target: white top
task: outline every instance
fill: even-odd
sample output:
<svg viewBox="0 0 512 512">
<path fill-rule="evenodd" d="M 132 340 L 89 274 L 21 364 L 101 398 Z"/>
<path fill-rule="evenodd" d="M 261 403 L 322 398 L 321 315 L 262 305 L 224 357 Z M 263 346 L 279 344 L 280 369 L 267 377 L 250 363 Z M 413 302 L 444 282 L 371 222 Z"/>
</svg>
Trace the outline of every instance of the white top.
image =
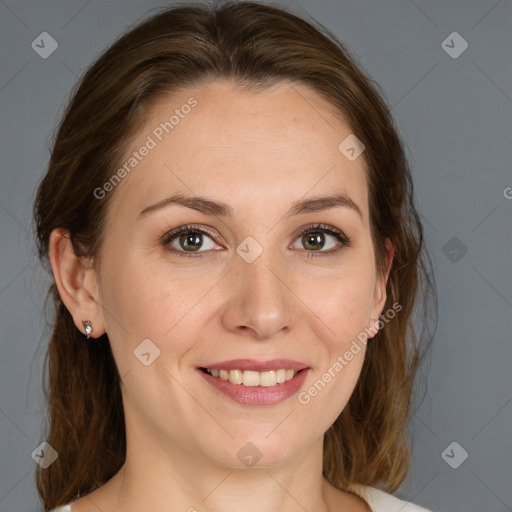
<svg viewBox="0 0 512 512">
<path fill-rule="evenodd" d="M 367 486 L 353 486 L 351 490 L 366 501 L 370 507 L 372 512 L 433 512 L 432 510 L 424 508 L 407 501 L 401 500 L 391 494 L 385 492 L 373 487 Z M 70 503 L 68 505 L 56 508 L 49 512 L 73 512 Z"/>
</svg>

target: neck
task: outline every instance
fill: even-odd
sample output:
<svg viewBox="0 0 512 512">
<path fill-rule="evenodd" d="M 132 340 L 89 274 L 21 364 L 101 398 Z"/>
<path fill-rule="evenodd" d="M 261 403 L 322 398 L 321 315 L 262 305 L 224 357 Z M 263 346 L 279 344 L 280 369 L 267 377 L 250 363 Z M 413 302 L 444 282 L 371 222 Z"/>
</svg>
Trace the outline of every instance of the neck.
<svg viewBox="0 0 512 512">
<path fill-rule="evenodd" d="M 323 437 L 288 463 L 280 466 L 261 468 L 231 468 L 184 452 L 178 447 L 170 447 L 165 453 L 160 445 L 153 447 L 145 443 L 128 452 L 125 464 L 115 477 L 117 490 L 117 511 L 132 512 L 142 510 L 176 510 L 191 512 L 206 510 L 213 512 L 254 512 L 264 510 L 268 512 L 295 512 L 299 510 L 314 510 L 320 512 L 329 512 L 327 496 L 330 486 L 322 476 L 322 455 Z M 135 446 L 128 442 L 126 446 Z"/>
</svg>

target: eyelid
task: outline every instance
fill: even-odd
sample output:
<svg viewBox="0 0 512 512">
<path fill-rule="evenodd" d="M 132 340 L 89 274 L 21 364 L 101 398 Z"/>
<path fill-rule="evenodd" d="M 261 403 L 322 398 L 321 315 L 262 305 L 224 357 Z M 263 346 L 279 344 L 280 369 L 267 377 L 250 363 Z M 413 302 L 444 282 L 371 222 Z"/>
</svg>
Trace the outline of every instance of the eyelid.
<svg viewBox="0 0 512 512">
<path fill-rule="evenodd" d="M 170 243 L 170 241 L 178 235 L 183 233 L 192 232 L 196 232 L 205 233 L 213 239 L 215 239 L 217 235 L 207 226 L 201 225 L 187 224 L 165 233 L 161 238 L 161 241 L 163 245 Z"/>
<path fill-rule="evenodd" d="M 315 224 L 307 225 L 300 229 L 298 233 L 294 236 L 298 237 L 302 235 L 307 232 L 314 231 L 315 229 L 321 231 L 325 231 L 331 234 L 335 234 L 339 235 L 343 238 L 348 240 L 348 236 L 347 238 L 342 231 L 330 225 L 321 223 L 319 224 Z"/>
</svg>

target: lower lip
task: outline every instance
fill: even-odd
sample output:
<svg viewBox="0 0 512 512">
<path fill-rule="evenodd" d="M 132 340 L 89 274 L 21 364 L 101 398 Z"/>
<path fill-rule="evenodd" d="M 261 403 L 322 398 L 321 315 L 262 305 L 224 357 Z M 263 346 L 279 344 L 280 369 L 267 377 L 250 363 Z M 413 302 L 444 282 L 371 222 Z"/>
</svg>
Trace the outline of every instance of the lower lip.
<svg viewBox="0 0 512 512">
<path fill-rule="evenodd" d="M 245 386 L 242 384 L 234 384 L 229 381 L 225 381 L 219 378 L 214 377 L 209 374 L 197 369 L 200 375 L 211 385 L 216 389 L 226 395 L 234 401 L 240 404 L 252 406 L 259 406 L 274 405 L 282 402 L 290 397 L 298 391 L 303 384 L 309 370 L 308 368 L 300 371 L 291 379 L 282 383 L 271 386 Z"/>
</svg>

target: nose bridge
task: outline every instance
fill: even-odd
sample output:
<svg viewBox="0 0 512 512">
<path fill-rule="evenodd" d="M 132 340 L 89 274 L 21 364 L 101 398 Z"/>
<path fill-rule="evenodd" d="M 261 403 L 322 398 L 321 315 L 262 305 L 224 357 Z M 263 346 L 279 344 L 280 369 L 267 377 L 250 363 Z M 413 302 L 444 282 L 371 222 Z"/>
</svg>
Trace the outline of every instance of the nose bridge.
<svg viewBox="0 0 512 512">
<path fill-rule="evenodd" d="M 291 319 L 290 315 L 289 292 L 283 281 L 283 271 L 280 267 L 278 259 L 272 256 L 271 251 L 265 249 L 250 263 L 242 257 L 235 257 L 235 268 L 232 274 L 230 285 L 231 292 L 225 319 L 230 329 L 250 328 L 260 338 L 270 337 L 282 329 L 288 327 Z"/>
</svg>

